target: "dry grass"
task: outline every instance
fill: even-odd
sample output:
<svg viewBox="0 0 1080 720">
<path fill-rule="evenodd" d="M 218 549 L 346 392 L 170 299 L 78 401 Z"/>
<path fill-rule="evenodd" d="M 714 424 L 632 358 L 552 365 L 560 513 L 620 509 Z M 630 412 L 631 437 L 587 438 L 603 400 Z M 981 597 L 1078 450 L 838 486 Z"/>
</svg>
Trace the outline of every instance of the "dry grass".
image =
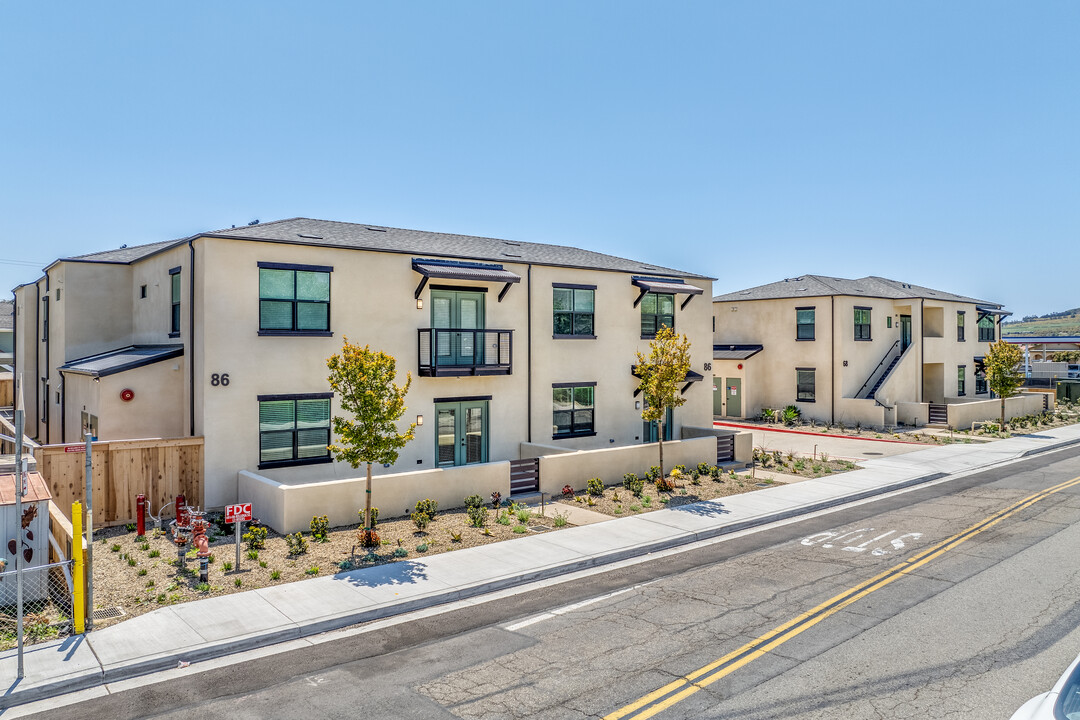
<svg viewBox="0 0 1080 720">
<path fill-rule="evenodd" d="M 165 533 L 149 533 L 144 539 L 120 526 L 94 533 L 94 603 L 96 608 L 121 607 L 127 616 L 138 615 L 163 606 L 302 580 L 310 577 L 340 572 L 339 563 L 347 562 L 360 568 L 406 559 L 416 559 L 454 550 L 517 538 L 539 531 L 541 527 L 554 528 L 550 510 L 547 517 L 533 516 L 524 524 L 525 532 L 513 532 L 519 522 L 516 518 L 508 525 L 497 523 L 494 511 L 489 510 L 488 535 L 481 529 L 469 526 L 465 510 L 439 512 L 425 532 L 419 532 L 411 520 L 404 518 L 380 520 L 377 527 L 382 544 L 373 554 L 358 545 L 356 534 L 359 524 L 330 530 L 328 542 L 315 542 L 309 533 L 303 533 L 309 547 L 304 555 L 289 555 L 283 535 L 270 530 L 263 549 L 257 551 L 257 558 L 249 560 L 246 542 L 241 544 L 241 566 L 236 567 L 232 527 L 222 523 L 211 526 L 219 533 L 211 540 L 210 549 L 213 560 L 209 566 L 208 586 L 201 588 L 198 578 L 199 562 L 190 550 L 183 571 L 178 567 L 176 547 Z M 451 534 L 460 534 L 460 541 L 454 541 Z M 234 565 L 226 571 L 226 563 Z"/>
</svg>

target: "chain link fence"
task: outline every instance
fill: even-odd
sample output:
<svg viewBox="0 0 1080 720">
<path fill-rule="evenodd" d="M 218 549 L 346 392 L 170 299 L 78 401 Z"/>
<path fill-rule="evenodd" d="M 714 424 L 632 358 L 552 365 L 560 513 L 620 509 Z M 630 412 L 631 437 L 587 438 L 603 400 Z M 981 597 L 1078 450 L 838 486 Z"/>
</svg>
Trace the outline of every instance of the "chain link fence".
<svg viewBox="0 0 1080 720">
<path fill-rule="evenodd" d="M 73 635 L 73 592 L 72 575 L 73 561 L 66 561 L 23 569 L 23 622 L 24 644 L 31 644 Z M 17 583 L 15 570 L 0 572 L 0 650 L 7 650 L 17 646 Z"/>
</svg>

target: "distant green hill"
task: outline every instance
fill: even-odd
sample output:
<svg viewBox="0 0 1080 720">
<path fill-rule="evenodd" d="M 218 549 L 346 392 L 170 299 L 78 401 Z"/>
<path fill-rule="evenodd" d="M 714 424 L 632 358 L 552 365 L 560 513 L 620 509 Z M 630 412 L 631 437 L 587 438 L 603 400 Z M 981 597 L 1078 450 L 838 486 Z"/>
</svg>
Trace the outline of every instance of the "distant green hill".
<svg viewBox="0 0 1080 720">
<path fill-rule="evenodd" d="M 1080 335 L 1080 308 L 1073 309 L 1037 317 L 1033 316 L 1028 316 L 1016 321 L 1007 321 L 1002 323 L 1002 334 L 1009 335 L 1049 336 L 1073 336 Z"/>
</svg>

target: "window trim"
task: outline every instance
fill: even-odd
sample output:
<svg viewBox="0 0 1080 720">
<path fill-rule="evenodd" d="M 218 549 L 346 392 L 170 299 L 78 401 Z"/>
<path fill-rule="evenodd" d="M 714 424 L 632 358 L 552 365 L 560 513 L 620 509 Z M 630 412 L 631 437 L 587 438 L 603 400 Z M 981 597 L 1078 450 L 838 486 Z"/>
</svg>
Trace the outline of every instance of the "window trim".
<svg viewBox="0 0 1080 720">
<path fill-rule="evenodd" d="M 267 469 L 330 463 L 334 462 L 333 454 L 328 448 L 325 456 L 302 458 L 295 457 L 285 460 L 262 461 L 262 439 L 263 432 L 285 432 L 280 430 L 264 431 L 260 429 L 258 433 L 258 440 L 257 451 L 259 455 L 258 469 Z M 321 392 L 319 393 L 301 393 L 262 395 L 257 396 L 257 403 L 267 402 L 309 400 L 333 399 L 334 392 Z M 331 406 L 327 424 L 328 440 L 332 443 L 333 435 L 333 410 Z M 294 406 L 294 428 L 290 431 L 293 436 L 293 451 L 296 452 L 297 434 L 298 430 L 295 426 L 295 404 Z"/>
<path fill-rule="evenodd" d="M 855 314 L 861 310 L 867 312 L 869 322 L 863 323 L 853 322 L 854 341 L 872 341 L 872 307 L 864 306 L 854 306 L 853 311 L 853 320 L 856 320 Z M 866 337 L 860 337 L 860 328 L 865 328 Z"/>
<path fill-rule="evenodd" d="M 170 330 L 168 334 L 168 338 L 178 338 L 180 335 L 181 313 L 179 309 L 181 305 L 183 291 L 182 280 L 179 284 L 179 289 L 177 293 L 177 297 L 173 299 L 173 290 L 175 286 L 174 276 L 182 276 L 182 266 L 177 266 L 169 269 L 168 274 L 170 278 Z"/>
<path fill-rule="evenodd" d="M 593 285 L 562 283 L 552 282 L 553 296 L 553 331 L 554 329 L 554 319 L 557 314 L 565 314 L 570 316 L 571 329 L 575 328 L 575 319 L 578 314 L 584 315 L 588 314 L 593 316 L 593 334 L 582 334 L 572 333 L 566 334 L 553 332 L 552 339 L 597 339 L 595 332 L 595 317 L 596 313 L 595 304 L 595 297 L 597 286 Z M 593 292 L 593 310 L 587 313 L 585 312 L 578 313 L 573 308 L 574 298 L 574 294 L 571 292 L 571 309 L 568 311 L 558 311 L 554 310 L 554 289 L 581 290 L 588 290 Z"/>
<path fill-rule="evenodd" d="M 597 435 L 596 426 L 596 406 L 595 389 L 598 384 L 594 381 L 589 382 L 583 381 L 578 382 L 568 382 L 552 383 L 552 389 L 571 389 L 571 408 L 568 412 L 570 413 L 570 427 L 574 428 L 574 414 L 578 411 L 574 410 L 573 391 L 578 388 L 590 387 L 594 389 L 593 394 L 593 403 L 590 409 L 592 413 L 592 418 L 591 429 L 564 433 L 552 432 L 552 440 L 558 440 L 571 438 L 592 437 Z M 552 413 L 554 418 L 555 409 L 553 405 Z"/>
<path fill-rule="evenodd" d="M 645 317 L 644 306 L 644 301 L 647 296 L 652 295 L 658 298 L 661 296 L 667 296 L 671 297 L 672 307 L 670 330 L 674 331 L 676 326 L 675 320 L 676 316 L 676 309 L 675 304 L 676 293 L 661 293 L 649 291 L 642 294 L 641 301 L 639 305 L 641 309 L 640 315 L 642 319 Z M 656 318 L 656 325 L 658 331 L 661 326 L 660 318 L 665 316 L 659 313 L 650 313 L 648 314 Z M 642 332 L 640 338 L 643 340 L 656 338 L 656 332 L 649 334 Z"/>
<path fill-rule="evenodd" d="M 816 306 L 803 306 L 801 307 L 795 307 L 796 315 L 796 341 L 816 341 Z M 809 324 L 805 323 L 800 324 L 798 320 L 798 312 L 802 310 L 809 310 L 814 312 L 814 322 Z M 811 336 L 807 338 L 799 338 L 799 328 L 808 325 L 811 330 Z"/>
<path fill-rule="evenodd" d="M 263 337 L 333 337 L 332 324 L 332 309 L 331 296 L 332 288 L 328 286 L 328 300 L 324 301 L 315 301 L 297 300 L 296 295 L 297 272 L 325 273 L 328 277 L 328 285 L 332 285 L 333 266 L 307 265 L 287 263 L 260 262 L 256 263 L 259 269 L 292 271 L 293 275 L 293 298 L 289 300 L 270 298 L 262 298 L 260 289 L 258 300 L 259 304 L 259 315 L 257 335 Z M 292 320 L 293 328 L 289 329 L 283 328 L 263 329 L 262 324 L 261 304 L 265 299 L 274 302 L 290 302 L 292 306 Z M 300 303 L 317 304 L 325 304 L 327 311 L 326 330 L 314 329 L 298 329 L 298 307 Z"/>
<path fill-rule="evenodd" d="M 816 368 L 802 367 L 796 367 L 796 398 L 795 402 L 800 403 L 816 403 Z M 813 374 L 813 394 L 815 396 L 811 399 L 799 399 L 799 372 L 809 372 Z"/>
</svg>

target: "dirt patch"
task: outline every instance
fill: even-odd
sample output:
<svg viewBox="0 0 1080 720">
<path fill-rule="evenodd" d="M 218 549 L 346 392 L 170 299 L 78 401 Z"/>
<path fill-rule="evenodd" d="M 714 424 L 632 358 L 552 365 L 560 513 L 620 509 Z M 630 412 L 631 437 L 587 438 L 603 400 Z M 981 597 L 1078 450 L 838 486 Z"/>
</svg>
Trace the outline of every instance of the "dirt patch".
<svg viewBox="0 0 1080 720">
<path fill-rule="evenodd" d="M 558 529 L 549 506 L 546 518 L 531 513 L 524 519 L 510 515 L 510 510 L 488 511 L 487 531 L 469 525 L 465 509 L 440 512 L 423 533 L 408 518 L 380 519 L 376 528 L 383 545 L 371 553 L 357 544 L 357 524 L 330 530 L 327 542 L 314 542 L 310 533 L 303 533 L 308 551 L 299 555 L 290 554 L 284 536 L 269 529 L 263 549 L 250 551 L 256 555 L 250 558 L 247 543 L 241 543 L 241 563 L 237 570 L 232 525 L 225 525 L 219 514 L 212 525 L 208 582 L 204 587 L 198 580 L 199 562 L 191 550 L 182 570 L 177 561 L 177 549 L 167 534 L 149 532 L 144 538 L 121 526 L 94 533 L 94 604 L 96 609 L 121 607 L 125 616 L 140 615 L 162 606 L 298 581 L 312 577 L 403 560 L 421 558 L 455 550 L 498 542 Z M 95 628 L 123 619 L 95 621 Z"/>
</svg>

